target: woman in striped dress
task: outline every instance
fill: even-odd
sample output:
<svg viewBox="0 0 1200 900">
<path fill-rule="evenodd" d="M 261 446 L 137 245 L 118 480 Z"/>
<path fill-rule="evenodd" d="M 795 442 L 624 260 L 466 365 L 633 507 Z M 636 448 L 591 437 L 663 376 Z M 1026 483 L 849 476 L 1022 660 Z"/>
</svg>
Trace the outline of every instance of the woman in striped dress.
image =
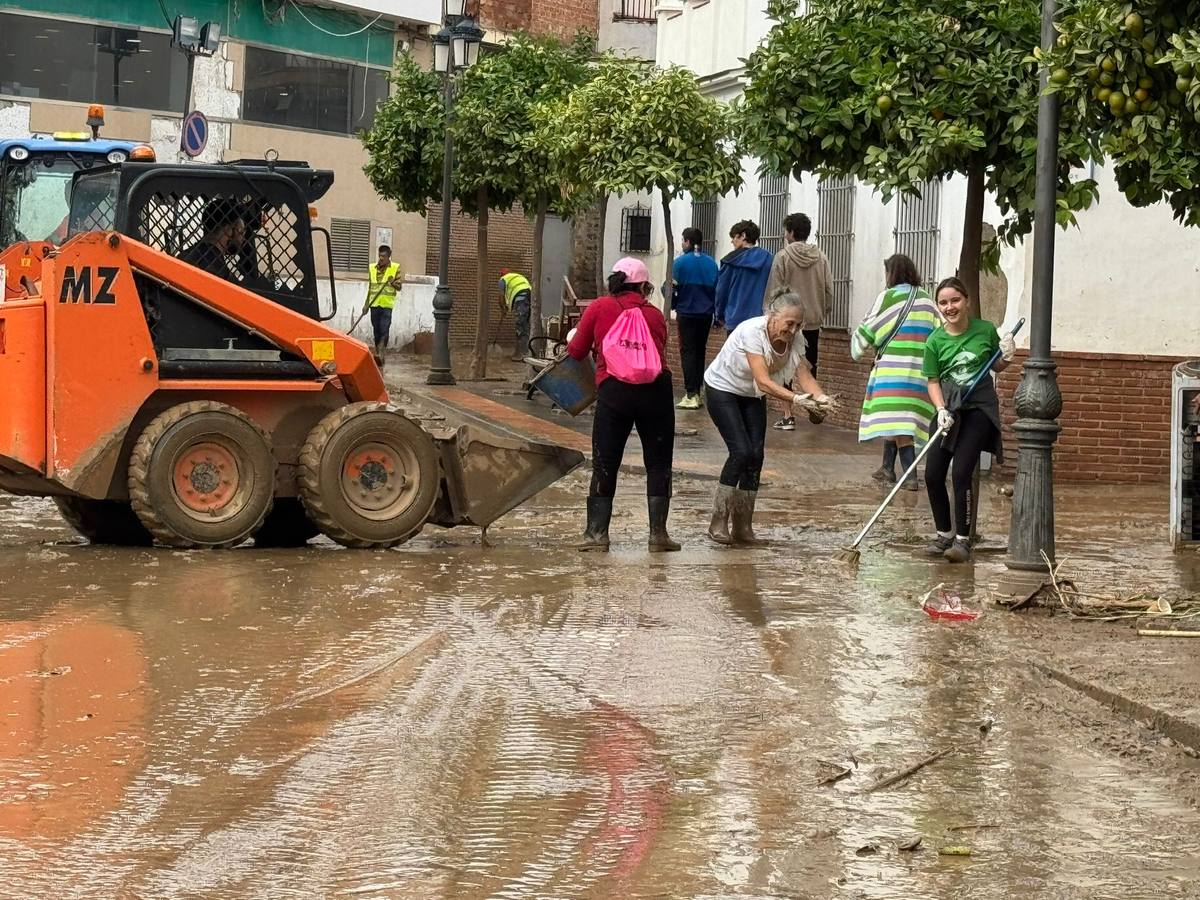
<svg viewBox="0 0 1200 900">
<path fill-rule="evenodd" d="M 885 260 L 886 288 L 877 298 L 870 312 L 852 335 L 851 352 L 855 360 L 861 359 L 870 347 L 877 358 L 868 379 L 860 420 L 859 441 L 885 439 L 883 467 L 873 475 L 878 480 L 895 482 L 894 464 L 898 454 L 902 472 L 908 470 L 915 458 L 915 446 L 928 440 L 930 422 L 935 411 L 928 397 L 927 380 L 922 374 L 925 341 L 941 322 L 935 302 L 921 286 L 921 279 L 913 260 L 898 253 Z M 907 480 L 904 489 L 918 491 L 916 477 Z"/>
</svg>

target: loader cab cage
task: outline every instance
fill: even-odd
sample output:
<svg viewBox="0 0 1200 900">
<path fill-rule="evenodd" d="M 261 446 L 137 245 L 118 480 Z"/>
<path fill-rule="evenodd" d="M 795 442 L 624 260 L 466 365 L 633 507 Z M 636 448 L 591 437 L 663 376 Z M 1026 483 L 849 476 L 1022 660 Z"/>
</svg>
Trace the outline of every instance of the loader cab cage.
<svg viewBox="0 0 1200 900">
<path fill-rule="evenodd" d="M 72 196 L 71 235 L 88 231 L 115 230 L 226 279 L 279 304 L 314 319 L 321 319 L 308 204 L 323 195 L 332 182 L 332 174 L 291 163 L 269 167 L 261 161 L 217 166 L 128 163 L 78 175 Z"/>
</svg>

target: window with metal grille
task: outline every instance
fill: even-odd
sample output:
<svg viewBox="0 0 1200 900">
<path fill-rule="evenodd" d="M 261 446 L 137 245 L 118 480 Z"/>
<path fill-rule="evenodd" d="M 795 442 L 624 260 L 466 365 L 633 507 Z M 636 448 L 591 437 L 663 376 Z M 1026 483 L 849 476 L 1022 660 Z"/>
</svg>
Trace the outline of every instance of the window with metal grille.
<svg viewBox="0 0 1200 900">
<path fill-rule="evenodd" d="M 614 20 L 627 20 L 649 22 L 654 22 L 654 0 L 616 0 L 616 8 L 614 14 Z"/>
<path fill-rule="evenodd" d="M 719 197 L 714 196 L 700 198 L 693 198 L 692 203 L 691 225 L 701 231 L 702 235 L 701 248 L 704 253 L 715 256 L 716 246 L 716 233 Z"/>
<path fill-rule="evenodd" d="M 852 257 L 854 228 L 855 180 L 851 177 L 822 178 L 818 186 L 818 215 L 817 242 L 829 261 L 833 284 L 833 308 L 824 325 L 830 328 L 849 328 L 853 281 L 852 276 Z"/>
<path fill-rule="evenodd" d="M 622 210 L 622 230 L 621 251 L 628 253 L 649 253 L 651 248 L 651 209 L 639 204 L 633 207 L 628 207 Z"/>
<path fill-rule="evenodd" d="M 895 230 L 895 252 L 906 255 L 914 261 L 927 289 L 932 291 L 938 281 L 937 264 L 941 194 L 941 183 L 939 179 L 922 184 L 918 195 L 901 195 Z"/>
<path fill-rule="evenodd" d="M 760 207 L 759 219 L 760 237 L 757 245 L 773 253 L 778 252 L 784 246 L 783 219 L 788 215 L 789 193 L 789 176 L 765 175 L 761 178 L 759 191 Z"/>
<path fill-rule="evenodd" d="M 371 222 L 367 220 L 332 218 L 330 229 L 333 264 L 334 270 L 364 272 L 370 265 L 371 235 Z"/>
<path fill-rule="evenodd" d="M 289 205 L 272 203 L 267 197 L 246 193 L 232 194 L 200 188 L 203 192 L 179 191 L 155 192 L 136 208 L 136 237 L 144 243 L 261 293 L 279 292 L 293 294 L 304 289 L 305 275 L 297 245 L 298 230 L 296 213 Z M 244 242 L 244 249 L 231 255 L 211 237 L 232 226 Z"/>
</svg>

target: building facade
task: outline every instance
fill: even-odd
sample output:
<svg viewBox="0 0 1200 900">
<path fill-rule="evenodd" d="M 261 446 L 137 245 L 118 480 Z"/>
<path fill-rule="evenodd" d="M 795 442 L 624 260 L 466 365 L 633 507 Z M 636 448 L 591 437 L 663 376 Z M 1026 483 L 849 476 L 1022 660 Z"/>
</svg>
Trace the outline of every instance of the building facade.
<svg viewBox="0 0 1200 900">
<path fill-rule="evenodd" d="M 1200 355 L 1200 334 L 1190 323 L 1200 292 L 1200 231 L 1179 226 L 1166 204 L 1140 210 L 1131 206 L 1116 189 L 1112 171 L 1099 166 L 1100 204 L 1078 215 L 1079 227 L 1059 233 L 1057 241 L 1053 344 L 1064 401 L 1061 433 L 1055 453 L 1057 475 L 1062 479 L 1165 483 L 1169 473 L 1171 368 L 1182 359 Z M 850 361 L 847 339 L 882 287 L 884 258 L 898 251 L 912 256 L 929 285 L 957 270 L 965 206 L 965 178 L 927 184 L 920 197 L 900 197 L 885 205 L 871 187 L 852 180 L 760 176 L 756 159 L 744 160 L 742 190 L 720 198 L 683 197 L 671 206 L 676 231 L 692 223 L 701 228 L 717 259 L 729 251 L 729 226 L 741 219 L 753 219 L 763 229 L 760 244 L 774 251 L 782 243 L 782 216 L 800 210 L 812 216 L 816 240 L 830 258 L 835 285 L 835 309 L 821 336 L 820 377 L 827 390 L 840 394 L 844 407 L 833 423 L 854 426 L 869 366 Z M 764 2 L 737 0 L 658 0 L 657 63 L 683 65 L 696 73 L 711 96 L 730 101 L 740 94 L 746 77 L 741 62 L 771 29 Z M 984 315 L 1000 325 L 1029 314 L 1032 270 L 1032 240 L 1002 251 L 1000 275 L 985 276 L 981 300 Z M 620 226 L 630 213 L 647 216 L 650 246 L 642 256 L 659 279 L 669 271 L 657 197 L 629 196 L 611 200 L 603 249 L 606 264 L 627 253 L 629 230 Z M 1011 422 L 1011 396 L 1021 375 L 1019 364 L 1003 374 L 1000 385 L 1006 413 Z M 1003 218 L 989 200 L 984 219 L 993 229 Z M 1008 433 L 1009 465 L 1015 460 L 1016 441 Z M 1028 346 L 1028 329 L 1018 338 L 1018 346 Z"/>
<path fill-rule="evenodd" d="M 220 26 L 222 39 L 213 57 L 196 56 L 191 98 L 187 94 L 187 56 L 171 44 L 171 22 L 158 0 L 98 0 L 85 4 L 61 0 L 0 1 L 0 138 L 84 128 L 87 105 L 100 102 L 107 108 L 104 136 L 150 143 L 161 161 L 179 160 L 180 130 L 185 111 L 201 110 L 211 122 L 207 146 L 198 159 L 205 162 L 263 158 L 268 151 L 335 171 L 334 186 L 318 204 L 316 224 L 330 230 L 334 273 L 343 320 L 365 299 L 367 269 L 381 243 L 391 244 L 396 259 L 412 279 L 401 294 L 404 313 L 396 316 L 399 340 L 432 327 L 432 283 L 424 276 L 427 229 L 423 216 L 403 213 L 377 196 L 362 170 L 368 159 L 356 132 L 371 127 L 377 104 L 388 96 L 390 71 L 397 51 L 430 57 L 429 29 L 441 22 L 440 0 L 374 0 L 316 5 L 279 0 L 234 4 L 216 0 L 192 0 L 178 11 Z M 322 240 L 316 239 L 318 274 L 330 271 Z"/>
</svg>

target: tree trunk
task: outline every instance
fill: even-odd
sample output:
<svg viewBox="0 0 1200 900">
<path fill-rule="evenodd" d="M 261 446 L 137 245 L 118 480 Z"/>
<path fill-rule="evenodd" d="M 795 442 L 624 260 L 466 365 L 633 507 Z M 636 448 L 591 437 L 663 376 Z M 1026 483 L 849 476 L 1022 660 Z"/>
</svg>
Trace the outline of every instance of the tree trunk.
<svg viewBox="0 0 1200 900">
<path fill-rule="evenodd" d="M 672 271 L 674 256 L 673 230 L 670 206 L 670 199 L 666 186 L 660 184 L 659 188 L 662 202 L 664 227 L 666 238 L 666 273 L 663 287 L 664 301 L 663 313 L 669 318 L 672 307 L 673 288 Z"/>
<path fill-rule="evenodd" d="M 599 213 L 599 230 L 596 249 L 596 284 L 594 298 L 606 294 L 606 287 L 607 273 L 605 268 L 603 255 L 604 251 L 608 198 L 608 194 L 603 194 L 600 200 Z"/>
<path fill-rule="evenodd" d="M 488 234 L 489 200 L 487 186 L 479 186 L 477 193 L 477 267 L 477 289 L 478 293 L 476 334 L 471 365 L 471 379 L 481 379 L 486 377 L 489 336 L 490 307 L 496 287 L 491 282 L 488 271 Z"/>
<path fill-rule="evenodd" d="M 985 160 L 977 156 L 971 162 L 968 168 L 967 194 L 958 276 L 965 284 L 970 298 L 969 313 L 974 319 L 980 317 L 980 264 L 982 248 L 983 209 L 985 198 Z"/>
<path fill-rule="evenodd" d="M 538 196 L 534 227 L 531 277 L 532 285 L 530 320 L 530 338 L 541 337 L 543 333 L 542 322 L 543 322 L 542 311 L 544 232 L 548 206 L 548 198 L 544 192 Z M 521 355 L 528 353 L 528 348 L 521 347 L 516 350 Z"/>
</svg>

